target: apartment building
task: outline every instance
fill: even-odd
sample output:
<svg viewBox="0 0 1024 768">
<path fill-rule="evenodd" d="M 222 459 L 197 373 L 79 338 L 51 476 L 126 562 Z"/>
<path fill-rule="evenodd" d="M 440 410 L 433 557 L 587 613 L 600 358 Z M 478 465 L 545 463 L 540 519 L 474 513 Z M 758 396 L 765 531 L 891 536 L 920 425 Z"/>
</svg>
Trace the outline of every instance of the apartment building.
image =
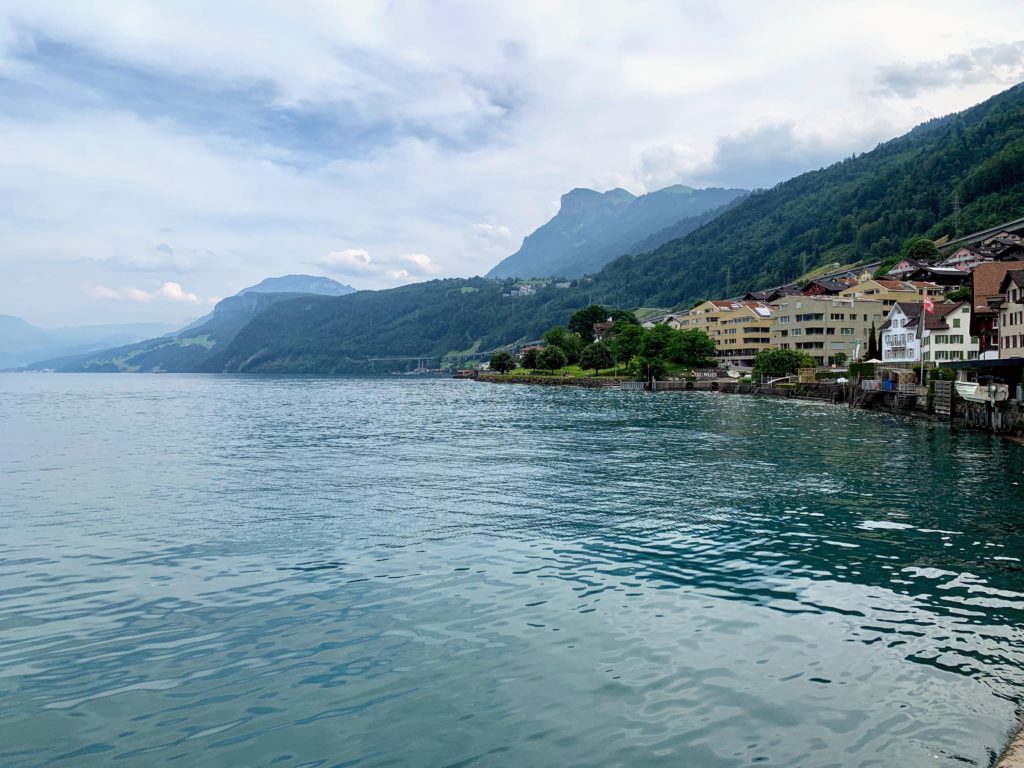
<svg viewBox="0 0 1024 768">
<path fill-rule="evenodd" d="M 717 361 L 724 365 L 744 368 L 751 367 L 757 352 L 772 345 L 771 333 L 773 318 L 773 308 L 763 302 L 740 300 L 704 301 L 687 312 L 674 314 L 667 319 L 668 325 L 680 329 L 697 329 L 705 332 L 715 344 Z"/>
<path fill-rule="evenodd" d="M 862 356 L 867 349 L 872 323 L 877 328 L 885 320 L 886 310 L 881 300 L 834 296 L 787 296 L 778 300 L 774 306 L 771 340 L 773 346 L 807 352 L 820 366 L 829 365 L 840 352 L 852 361 Z"/>
</svg>

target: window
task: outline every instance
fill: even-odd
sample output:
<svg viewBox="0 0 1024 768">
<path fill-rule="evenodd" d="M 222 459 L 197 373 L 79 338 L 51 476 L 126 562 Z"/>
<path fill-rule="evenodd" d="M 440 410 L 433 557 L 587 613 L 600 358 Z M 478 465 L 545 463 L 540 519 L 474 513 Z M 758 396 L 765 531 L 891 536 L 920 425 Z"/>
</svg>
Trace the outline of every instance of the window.
<svg viewBox="0 0 1024 768">
<path fill-rule="evenodd" d="M 830 313 L 830 320 L 838 320 L 840 321 L 845 320 L 845 315 L 842 313 Z"/>
<path fill-rule="evenodd" d="M 840 332 L 843 336 L 850 336 L 854 335 L 854 328 L 843 327 Z"/>
<path fill-rule="evenodd" d="M 961 326 L 961 321 L 959 318 L 955 318 L 954 320 L 953 318 L 953 327 L 956 328 L 960 328 Z"/>
</svg>

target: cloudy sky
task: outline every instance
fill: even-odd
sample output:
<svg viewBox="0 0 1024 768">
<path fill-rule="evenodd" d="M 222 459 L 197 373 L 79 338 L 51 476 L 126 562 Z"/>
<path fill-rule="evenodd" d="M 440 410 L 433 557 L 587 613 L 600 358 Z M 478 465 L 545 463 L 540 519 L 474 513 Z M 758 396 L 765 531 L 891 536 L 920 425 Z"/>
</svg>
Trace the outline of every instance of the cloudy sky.
<svg viewBox="0 0 1024 768">
<path fill-rule="evenodd" d="M 761 187 L 862 151 L 931 117 L 962 109 L 1024 78 L 1024 3 L 917 2 L 582 2 L 357 2 L 353 0 L 268 2 L 0 0 L 0 311 L 43 325 L 188 319 L 206 312 L 211 303 L 267 276 L 298 272 L 329 275 L 360 288 L 386 287 L 433 277 L 483 274 L 556 211 L 559 195 L 576 186 L 645 192 L 675 183 Z"/>
</svg>

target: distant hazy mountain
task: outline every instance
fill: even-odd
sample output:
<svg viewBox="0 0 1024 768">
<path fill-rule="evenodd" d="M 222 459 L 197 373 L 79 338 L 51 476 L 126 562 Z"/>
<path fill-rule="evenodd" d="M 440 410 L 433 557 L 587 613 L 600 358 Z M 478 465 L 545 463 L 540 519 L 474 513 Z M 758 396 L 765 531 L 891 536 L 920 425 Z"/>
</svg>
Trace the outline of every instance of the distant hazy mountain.
<svg viewBox="0 0 1024 768">
<path fill-rule="evenodd" d="M 75 327 L 44 328 L 33 325 L 18 317 L 0 314 L 0 370 L 23 367 L 36 360 L 76 355 L 92 351 L 130 343 L 172 332 L 175 326 L 155 323 L 111 325 L 98 325 Z"/>
<path fill-rule="evenodd" d="M 253 286 L 242 289 L 234 296 L 240 296 L 253 293 L 273 293 L 306 294 L 333 296 L 340 296 L 357 292 L 354 288 L 348 285 L 340 283 L 328 277 L 304 275 L 286 275 L 279 277 L 270 277 Z M 213 318 L 214 314 L 210 313 L 194 321 L 178 332 L 183 333 L 203 326 Z"/>
<path fill-rule="evenodd" d="M 233 339 L 236 333 L 254 317 L 268 307 L 279 302 L 308 295 L 339 296 L 354 293 L 355 289 L 325 277 L 301 275 L 289 275 L 265 280 L 219 302 L 212 312 L 175 333 L 152 338 L 155 334 L 150 334 L 141 341 L 114 347 L 106 345 L 99 351 L 71 357 L 60 356 L 34 363 L 30 368 L 80 372 L 159 371 L 173 372 L 195 370 L 213 352 Z"/>
<path fill-rule="evenodd" d="M 357 290 L 348 285 L 340 283 L 328 277 L 304 275 L 286 275 L 286 276 L 266 278 L 258 284 L 241 290 L 237 295 L 248 293 L 300 293 L 333 296 L 339 296 L 353 293 Z"/>
<path fill-rule="evenodd" d="M 560 209 L 555 217 L 525 238 L 519 251 L 503 260 L 488 273 L 487 277 L 510 277 L 523 278 L 556 276 L 574 278 L 599 271 L 608 262 L 620 256 L 653 249 L 696 228 L 708 220 L 705 214 L 730 203 L 746 194 L 745 190 L 716 188 L 697 190 L 677 184 L 639 197 L 619 188 L 603 193 L 579 187 L 562 196 Z"/>
</svg>

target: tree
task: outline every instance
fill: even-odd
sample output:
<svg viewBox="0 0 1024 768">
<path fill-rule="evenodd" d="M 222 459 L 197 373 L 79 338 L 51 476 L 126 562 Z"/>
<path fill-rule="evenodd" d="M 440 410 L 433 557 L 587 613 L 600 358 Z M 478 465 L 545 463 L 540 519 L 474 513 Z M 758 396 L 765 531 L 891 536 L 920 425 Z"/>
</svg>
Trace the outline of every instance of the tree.
<svg viewBox="0 0 1024 768">
<path fill-rule="evenodd" d="M 909 238 L 904 244 L 901 254 L 901 258 L 919 261 L 932 261 L 939 258 L 940 254 L 933 241 L 925 237 Z"/>
<path fill-rule="evenodd" d="M 538 363 L 538 367 L 545 370 L 553 371 L 564 367 L 568 361 L 565 353 L 559 346 L 549 346 L 540 353 Z"/>
<path fill-rule="evenodd" d="M 540 367 L 539 360 L 539 350 L 535 348 L 531 348 L 526 350 L 522 353 L 520 362 L 523 368 L 534 370 Z"/>
<path fill-rule="evenodd" d="M 633 312 L 626 310 L 615 308 L 609 310 L 608 315 L 616 325 L 640 325 L 640 323 Z"/>
<path fill-rule="evenodd" d="M 786 376 L 794 373 L 800 369 L 814 367 L 814 360 L 806 353 L 798 350 L 784 349 L 763 349 L 758 352 L 754 360 L 753 373 L 757 376 L 765 376 L 771 378 Z"/>
<path fill-rule="evenodd" d="M 696 329 L 676 330 L 667 350 L 668 360 L 692 367 L 702 367 L 708 364 L 715 353 L 715 346 L 713 340 L 703 331 Z"/>
<path fill-rule="evenodd" d="M 545 333 L 543 336 L 549 347 L 559 347 L 565 354 L 569 362 L 574 363 L 579 359 L 579 355 L 583 345 L 580 336 L 574 333 L 569 333 L 563 326 L 556 326 Z"/>
<path fill-rule="evenodd" d="M 676 331 L 666 324 L 659 324 L 647 330 L 644 335 L 640 353 L 644 358 L 667 358 L 667 351 L 674 338 Z"/>
<path fill-rule="evenodd" d="M 945 299 L 956 302 L 965 301 L 971 301 L 973 297 L 972 286 L 966 285 L 951 290 L 945 294 Z"/>
<path fill-rule="evenodd" d="M 605 369 L 610 367 L 614 364 L 614 360 L 611 350 L 608 345 L 602 342 L 590 344 L 583 349 L 580 356 L 580 367 L 587 370 L 593 369 L 596 376 L 601 369 Z"/>
<path fill-rule="evenodd" d="M 503 374 L 515 369 L 516 364 L 512 356 L 507 352 L 498 352 L 491 357 L 489 365 L 491 370 Z"/>
<path fill-rule="evenodd" d="M 649 357 L 639 356 L 633 358 L 630 368 L 637 377 L 649 382 L 662 377 L 666 370 L 666 361 L 660 357 Z"/>
<path fill-rule="evenodd" d="M 879 352 L 874 322 L 872 322 L 870 327 L 867 351 L 865 360 L 875 360 L 879 359 Z"/>
<path fill-rule="evenodd" d="M 642 349 L 646 332 L 641 326 L 637 325 L 626 324 L 616 331 L 616 335 L 611 343 L 611 349 L 616 360 L 626 364 L 635 356 L 639 355 Z"/>
<path fill-rule="evenodd" d="M 843 352 L 839 352 L 831 357 L 831 361 L 833 362 L 835 366 L 840 367 L 844 366 L 848 361 L 849 358 L 847 354 Z"/>
<path fill-rule="evenodd" d="M 568 330 L 578 335 L 584 342 L 589 344 L 594 341 L 593 324 L 607 321 L 610 316 L 608 309 L 598 304 L 593 304 L 572 314 L 568 323 Z"/>
</svg>

